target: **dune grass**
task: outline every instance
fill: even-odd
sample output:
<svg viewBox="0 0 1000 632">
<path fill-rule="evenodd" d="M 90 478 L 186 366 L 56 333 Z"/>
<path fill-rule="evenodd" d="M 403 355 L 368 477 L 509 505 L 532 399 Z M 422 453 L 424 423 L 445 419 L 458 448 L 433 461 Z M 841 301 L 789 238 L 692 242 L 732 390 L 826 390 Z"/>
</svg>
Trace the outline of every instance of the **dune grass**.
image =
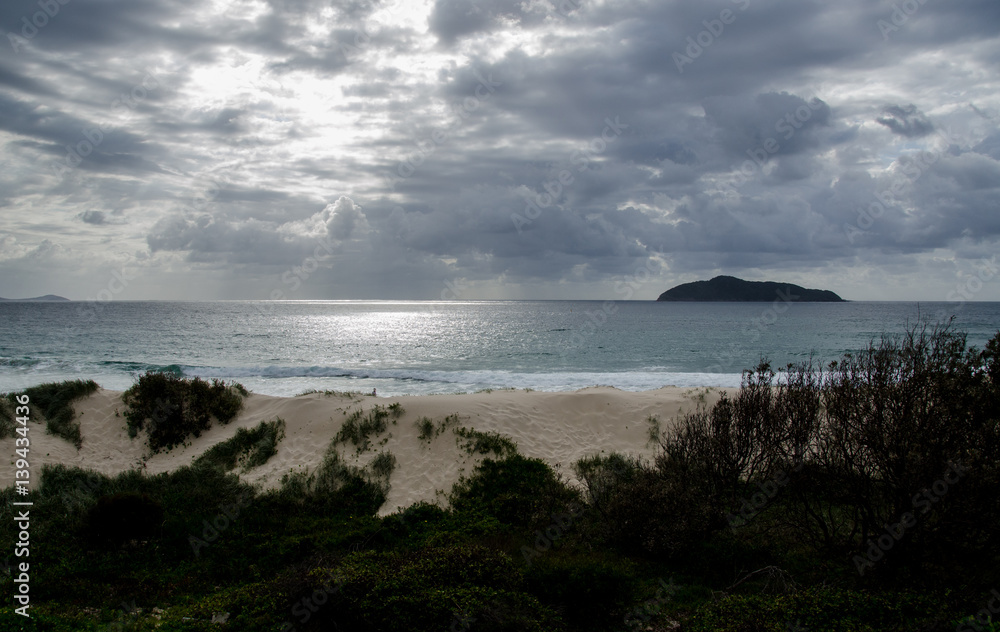
<svg viewBox="0 0 1000 632">
<path fill-rule="evenodd" d="M 264 464 L 277 452 L 277 445 L 285 436 L 285 422 L 280 417 L 274 420 L 262 422 L 252 429 L 239 428 L 233 437 L 212 447 L 200 456 L 194 463 L 216 466 L 227 472 L 239 467 L 244 472 Z"/>
<path fill-rule="evenodd" d="M 47 432 L 72 442 L 78 449 L 82 446 L 81 429 L 72 407 L 74 401 L 92 394 L 99 389 L 99 385 L 92 380 L 72 380 L 55 383 L 48 383 L 26 389 L 20 393 L 28 396 L 37 421 L 37 414 L 44 418 Z M 15 409 L 15 393 L 9 393 L 0 400 L 0 438 L 13 437 L 15 428 L 13 413 Z"/>
</svg>

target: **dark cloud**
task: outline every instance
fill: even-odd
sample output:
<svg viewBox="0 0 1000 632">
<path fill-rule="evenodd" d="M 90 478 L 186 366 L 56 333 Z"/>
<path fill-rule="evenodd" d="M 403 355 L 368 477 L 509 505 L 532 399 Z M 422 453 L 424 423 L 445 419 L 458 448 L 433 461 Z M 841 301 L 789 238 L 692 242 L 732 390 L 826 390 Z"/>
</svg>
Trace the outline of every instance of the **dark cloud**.
<svg viewBox="0 0 1000 632">
<path fill-rule="evenodd" d="M 106 270 L 103 239 L 163 281 L 165 297 L 190 295 L 195 277 L 249 296 L 344 298 L 436 298 L 447 279 L 469 279 L 490 297 L 503 297 L 509 286 L 542 297 L 568 284 L 599 297 L 618 277 L 647 264 L 661 271 L 664 286 L 677 275 L 795 270 L 819 276 L 868 277 L 873 266 L 923 281 L 947 278 L 938 262 L 993 251 L 1000 242 L 1000 126 L 1000 6 L 993 0 L 926 4 L 887 33 L 878 23 L 893 17 L 892 2 L 793 0 L 713 0 L 703 3 L 626 0 L 598 3 L 561 0 L 437 0 L 424 10 L 387 0 L 273 0 L 224 10 L 192 0 L 72 0 L 22 41 L 20 31 L 40 8 L 36 1 L 13 0 L 0 6 L 0 23 L 10 34 L 0 55 L 0 204 L 0 271 L 79 278 Z M 323 260 L 295 289 L 281 279 L 317 255 Z"/>
<path fill-rule="evenodd" d="M 101 225 L 107 223 L 107 216 L 103 211 L 89 210 L 84 212 L 80 216 L 81 220 L 86 223 L 96 225 Z"/>
<path fill-rule="evenodd" d="M 934 131 L 934 126 L 930 120 L 912 104 L 904 107 L 896 105 L 886 106 L 883 111 L 884 116 L 876 118 L 877 122 L 887 127 L 895 133 L 909 138 L 926 136 Z"/>
</svg>

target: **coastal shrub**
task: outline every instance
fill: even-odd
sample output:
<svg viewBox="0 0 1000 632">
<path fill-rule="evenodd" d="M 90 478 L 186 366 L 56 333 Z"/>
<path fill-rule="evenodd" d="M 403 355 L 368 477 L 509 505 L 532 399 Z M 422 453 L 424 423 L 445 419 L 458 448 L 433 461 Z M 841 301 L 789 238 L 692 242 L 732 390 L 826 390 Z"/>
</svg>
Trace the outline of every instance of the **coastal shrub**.
<svg viewBox="0 0 1000 632">
<path fill-rule="evenodd" d="M 706 496 L 704 484 L 688 470 L 671 463 L 652 464 L 637 459 L 616 454 L 580 459 L 574 468 L 584 484 L 587 502 L 594 516 L 594 529 L 600 541 L 626 553 L 659 557 L 670 557 L 708 536 L 713 526 L 714 507 Z"/>
<path fill-rule="evenodd" d="M 284 475 L 278 496 L 282 501 L 301 507 L 319 508 L 340 514 L 347 513 L 358 515 L 374 515 L 385 501 L 388 490 L 388 480 L 344 462 L 336 450 L 336 442 L 332 442 L 318 468 L 312 472 L 297 472 Z M 390 454 L 382 460 L 390 459 L 394 466 L 395 458 Z"/>
<path fill-rule="evenodd" d="M 498 457 L 510 456 L 517 452 L 517 445 L 513 440 L 499 433 L 491 431 L 485 432 L 460 426 L 453 431 L 456 436 L 456 443 L 466 452 L 470 455 L 480 454 L 487 455 L 492 453 Z"/>
<path fill-rule="evenodd" d="M 552 520 L 552 515 L 565 513 L 572 504 L 580 501 L 578 494 L 566 486 L 542 459 L 528 458 L 516 453 L 497 460 L 487 458 L 478 464 L 470 476 L 461 478 L 454 486 L 449 497 L 450 505 L 455 512 L 480 512 L 495 519 L 504 524 L 522 528 L 534 527 L 538 525 L 547 526 Z"/>
<path fill-rule="evenodd" d="M 29 396 L 31 406 L 44 417 L 48 433 L 61 437 L 72 443 L 79 449 L 82 445 L 81 429 L 73 411 L 72 404 L 75 400 L 85 397 L 97 391 L 100 386 L 92 380 L 73 380 L 56 383 L 48 383 L 26 389 L 22 393 Z M 0 438 L 15 437 L 15 392 L 0 398 Z"/>
<path fill-rule="evenodd" d="M 350 442 L 361 452 L 367 451 L 371 445 L 370 437 L 380 435 L 387 430 L 390 417 L 394 426 L 397 418 L 405 412 L 397 403 L 387 409 L 378 405 L 373 406 L 366 415 L 361 408 L 350 414 L 334 438 L 334 444 L 340 444 Z"/>
<path fill-rule="evenodd" d="M 415 632 L 470 629 L 497 632 L 515 630 L 556 632 L 564 628 L 558 617 L 525 590 L 523 577 L 515 561 L 502 552 L 474 545 L 447 547 L 432 547 L 412 552 L 382 552 L 368 551 L 348 555 L 335 567 L 315 572 L 317 588 L 326 576 L 338 577 L 342 582 L 334 607 L 320 608 L 310 623 L 318 629 L 381 630 L 411 630 Z"/>
<path fill-rule="evenodd" d="M 233 437 L 212 447 L 195 460 L 195 464 L 212 465 L 228 472 L 240 466 L 245 471 L 264 464 L 277 452 L 277 445 L 285 437 L 285 422 L 280 417 L 274 420 L 262 422 L 252 429 L 239 428 Z"/>
<path fill-rule="evenodd" d="M 967 346 L 965 335 L 951 331 L 948 326 L 911 328 L 901 337 L 885 336 L 858 354 L 848 354 L 825 369 L 806 364 L 791 367 L 778 378 L 765 362 L 744 375 L 742 389 L 732 397 L 723 397 L 709 410 L 699 410 L 683 417 L 677 432 L 663 438 L 655 469 L 667 480 L 681 480 L 707 500 L 709 530 L 742 526 L 752 519 L 792 533 L 815 550 L 852 560 L 860 577 L 897 577 L 923 569 L 922 575 L 939 580 L 974 567 L 989 574 L 999 558 L 994 554 L 977 556 L 976 551 L 999 551 L 1000 537 L 990 526 L 1000 519 L 997 503 L 987 500 L 1000 492 L 1000 403 L 997 368 L 1000 333 L 981 352 Z M 671 521 L 691 518 L 705 507 L 693 498 L 677 506 L 662 504 Z M 633 490 L 662 502 L 650 482 Z"/>
<path fill-rule="evenodd" d="M 391 453 L 386 451 L 382 451 L 367 465 L 367 469 L 378 479 L 388 481 L 397 464 L 397 458 Z"/>
<path fill-rule="evenodd" d="M 224 425 L 235 419 L 242 409 L 245 390 L 241 385 L 228 385 L 220 380 L 213 380 L 209 383 L 199 378 L 188 380 L 170 373 L 150 372 L 139 377 L 138 381 L 123 394 L 122 399 L 126 406 L 125 415 L 129 436 L 134 437 L 142 430 L 148 431 L 150 449 L 155 453 L 165 448 L 169 449 L 184 442 L 190 436 L 198 436 L 210 427 L 212 416 Z"/>
<path fill-rule="evenodd" d="M 527 590 L 542 603 L 561 615 L 569 629 L 595 632 L 616 629 L 615 624 L 621 623 L 637 589 L 636 570 L 633 564 L 589 552 L 585 554 L 564 555 L 559 553 L 537 557 L 525 572 Z"/>
<path fill-rule="evenodd" d="M 833 632 L 844 630 L 863 632 L 910 632 L 914 630 L 956 630 L 957 611 L 947 612 L 952 608 L 944 608 L 940 597 L 905 592 L 879 593 L 818 586 L 787 594 L 777 595 L 754 594 L 725 596 L 702 607 L 683 628 L 695 632 L 745 632 L 749 631 L 774 632 L 787 632 L 791 630 L 806 630 L 810 632 Z"/>
<path fill-rule="evenodd" d="M 415 424 L 418 430 L 418 439 L 421 441 L 425 441 L 429 442 L 435 437 L 433 421 L 427 417 L 421 417 Z"/>
<path fill-rule="evenodd" d="M 121 492 L 108 496 L 101 496 L 87 516 L 87 528 L 91 541 L 100 546 L 120 546 L 128 542 L 149 540 L 159 535 L 164 516 L 162 504 L 146 493 Z"/>
</svg>

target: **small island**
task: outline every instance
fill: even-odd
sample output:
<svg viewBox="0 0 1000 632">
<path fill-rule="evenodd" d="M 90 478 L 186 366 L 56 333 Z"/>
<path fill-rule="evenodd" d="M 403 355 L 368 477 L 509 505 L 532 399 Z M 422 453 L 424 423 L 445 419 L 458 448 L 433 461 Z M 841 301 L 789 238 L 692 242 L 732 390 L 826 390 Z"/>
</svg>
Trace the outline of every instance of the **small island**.
<svg viewBox="0 0 1000 632">
<path fill-rule="evenodd" d="M 55 295 L 50 294 L 32 298 L 16 299 L 0 298 L 0 302 L 67 302 L 71 299 Z"/>
<path fill-rule="evenodd" d="M 829 290 L 807 289 L 797 285 L 785 283 L 748 281 L 729 276 L 718 276 L 710 280 L 681 284 L 661 294 L 658 298 L 657 302 L 770 302 L 776 300 L 788 302 L 847 302 L 837 294 Z"/>
</svg>

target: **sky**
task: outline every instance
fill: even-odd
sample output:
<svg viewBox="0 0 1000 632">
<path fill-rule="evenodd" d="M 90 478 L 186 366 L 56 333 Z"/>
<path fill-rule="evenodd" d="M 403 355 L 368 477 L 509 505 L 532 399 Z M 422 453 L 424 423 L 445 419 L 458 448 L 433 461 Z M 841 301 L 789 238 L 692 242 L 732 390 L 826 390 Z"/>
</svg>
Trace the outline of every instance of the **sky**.
<svg viewBox="0 0 1000 632">
<path fill-rule="evenodd" d="M 4 0 L 0 10 L 0 296 L 17 298 L 52 293 L 78 300 L 345 299 L 652 299 L 673 285 L 723 274 L 830 289 L 851 300 L 1000 300 L 1000 4 L 995 0 L 655 0 L 33 0 Z"/>
</svg>

